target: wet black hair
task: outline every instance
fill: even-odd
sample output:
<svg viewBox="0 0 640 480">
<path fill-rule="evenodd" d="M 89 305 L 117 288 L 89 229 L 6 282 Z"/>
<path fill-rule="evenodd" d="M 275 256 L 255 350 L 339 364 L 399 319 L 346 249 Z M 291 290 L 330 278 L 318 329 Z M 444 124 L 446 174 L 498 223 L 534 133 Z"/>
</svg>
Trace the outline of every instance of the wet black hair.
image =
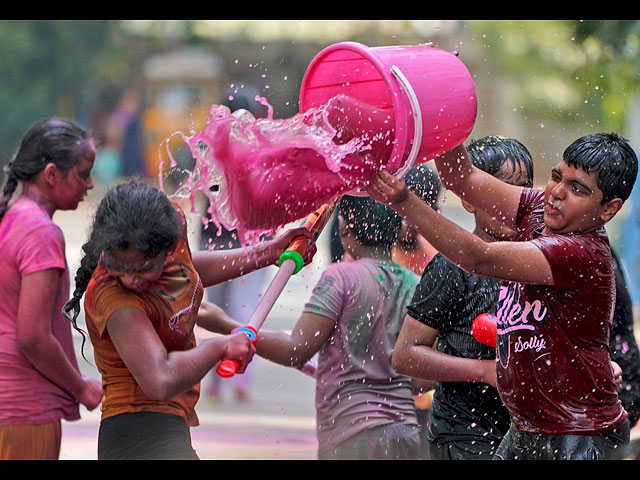
<svg viewBox="0 0 640 480">
<path fill-rule="evenodd" d="M 4 168 L 4 171 L 7 175 L 0 199 L 0 220 L 5 215 L 9 202 L 20 181 L 31 182 L 45 168 L 47 164 L 52 163 L 65 174 L 82 160 L 87 149 L 90 137 L 87 131 L 72 121 L 56 117 L 52 117 L 41 121 L 32 126 L 23 137 L 17 151 Z"/>
<path fill-rule="evenodd" d="M 229 107 L 230 111 L 233 112 L 242 109 L 247 110 L 257 117 L 267 117 L 268 108 L 257 100 L 255 96 L 259 96 L 259 91 L 254 85 L 238 82 L 227 86 L 223 95 L 222 105 Z"/>
<path fill-rule="evenodd" d="M 353 196 L 345 195 L 340 200 L 337 207 L 338 214 L 342 216 L 348 227 L 354 234 L 359 243 L 364 246 L 371 246 L 385 248 L 391 248 L 399 233 L 402 223 L 401 217 L 389 207 L 382 204 L 369 197 L 363 196 Z"/>
<path fill-rule="evenodd" d="M 442 184 L 437 174 L 432 170 L 423 164 L 418 164 L 408 170 L 404 177 L 405 183 L 408 189 L 413 192 L 425 203 L 437 211 L 439 198 L 442 190 Z"/>
<path fill-rule="evenodd" d="M 533 185 L 534 171 L 533 162 L 530 152 L 522 143 L 515 139 L 508 137 L 496 135 L 497 136 L 488 136 L 471 140 L 466 149 L 474 166 L 493 176 L 497 174 L 508 159 L 515 168 L 519 165 L 526 172 L 528 181 L 525 186 L 532 187 Z"/>
<path fill-rule="evenodd" d="M 83 346 L 85 338 L 84 333 L 77 325 L 77 320 L 80 310 L 80 301 L 99 262 L 102 254 L 114 249 L 125 250 L 132 247 L 151 255 L 156 255 L 171 248 L 179 238 L 180 230 L 179 220 L 173 205 L 165 193 L 152 186 L 136 181 L 132 181 L 112 187 L 100 202 L 95 213 L 88 240 L 82 247 L 83 256 L 75 276 L 75 290 L 72 297 L 63 308 L 63 314 L 72 324 L 74 328 L 83 335 Z"/>
<path fill-rule="evenodd" d="M 638 168 L 638 162 L 636 154 L 626 139 L 612 132 L 591 134 L 579 138 L 566 148 L 563 154 L 563 160 L 567 165 L 584 170 L 586 173 L 595 172 L 597 185 L 603 194 L 602 204 L 615 198 L 619 198 L 624 201 L 628 199 L 630 195 L 637 176 Z"/>
</svg>

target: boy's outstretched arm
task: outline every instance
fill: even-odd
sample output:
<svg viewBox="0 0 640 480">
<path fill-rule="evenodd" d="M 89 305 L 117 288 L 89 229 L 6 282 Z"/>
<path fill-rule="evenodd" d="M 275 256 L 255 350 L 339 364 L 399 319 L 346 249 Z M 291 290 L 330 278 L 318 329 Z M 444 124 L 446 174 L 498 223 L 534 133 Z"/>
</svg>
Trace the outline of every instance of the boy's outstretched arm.
<svg viewBox="0 0 640 480">
<path fill-rule="evenodd" d="M 439 175 L 444 187 L 454 192 L 457 196 L 466 201 L 474 207 L 485 212 L 508 227 L 514 228 L 516 224 L 516 216 L 522 191 L 522 187 L 511 185 L 473 166 L 465 147 L 461 145 L 434 159 Z"/>
<path fill-rule="evenodd" d="M 330 336 L 335 326 L 334 321 L 326 317 L 310 313 L 303 313 L 290 333 L 284 332 L 259 330 L 256 345 L 256 353 L 260 356 L 275 363 L 285 366 L 300 368 L 317 353 Z M 234 328 L 244 326 L 229 317 L 220 307 L 204 301 L 200 308 L 197 322 L 199 326 L 215 333 L 229 334 Z"/>
<path fill-rule="evenodd" d="M 466 271 L 487 277 L 532 284 L 553 285 L 553 279 L 550 266 L 544 254 L 531 242 L 486 242 L 475 235 L 439 214 L 419 199 L 416 195 L 409 191 L 403 181 L 396 178 L 383 169 L 372 178 L 367 190 L 371 197 L 395 210 L 406 222 L 415 226 L 420 234 L 438 251 L 455 264 Z"/>
<path fill-rule="evenodd" d="M 432 347 L 439 332 L 407 315 L 395 345 L 392 360 L 394 370 L 401 374 L 416 378 L 441 382 L 481 382 L 496 387 L 496 367 L 495 360 L 484 360 L 456 357 L 438 351 Z"/>
</svg>

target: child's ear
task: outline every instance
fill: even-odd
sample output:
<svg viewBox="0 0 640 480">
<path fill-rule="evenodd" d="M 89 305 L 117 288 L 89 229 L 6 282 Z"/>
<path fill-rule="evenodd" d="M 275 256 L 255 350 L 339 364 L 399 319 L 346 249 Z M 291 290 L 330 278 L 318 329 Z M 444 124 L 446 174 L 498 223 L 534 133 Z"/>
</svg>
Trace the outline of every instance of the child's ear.
<svg viewBox="0 0 640 480">
<path fill-rule="evenodd" d="M 474 214 L 476 210 L 472 205 L 467 202 L 463 200 L 461 200 L 462 205 L 466 211 L 470 213 L 470 214 Z"/>
<path fill-rule="evenodd" d="M 56 179 L 60 172 L 57 166 L 53 163 L 48 163 L 43 170 L 44 180 L 51 185 L 53 185 Z"/>
<path fill-rule="evenodd" d="M 607 222 L 613 218 L 616 214 L 622 207 L 623 203 L 624 203 L 622 199 L 618 198 L 614 198 L 604 204 L 601 208 L 600 215 L 600 219 L 605 222 Z"/>
<path fill-rule="evenodd" d="M 344 218 L 340 215 L 339 217 L 338 215 L 338 230 L 340 237 L 344 237 L 347 235 L 349 230 L 346 222 Z"/>
</svg>

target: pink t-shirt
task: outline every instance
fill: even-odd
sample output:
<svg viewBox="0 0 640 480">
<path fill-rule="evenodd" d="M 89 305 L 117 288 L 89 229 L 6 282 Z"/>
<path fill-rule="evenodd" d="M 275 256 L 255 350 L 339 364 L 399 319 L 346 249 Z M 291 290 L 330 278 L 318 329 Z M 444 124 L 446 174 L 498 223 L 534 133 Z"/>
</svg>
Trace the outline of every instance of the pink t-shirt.
<svg viewBox="0 0 640 480">
<path fill-rule="evenodd" d="M 49 320 L 53 334 L 61 345 L 70 362 L 77 368 L 70 323 L 61 314 L 62 307 L 69 298 L 70 284 L 65 252 L 65 244 L 62 231 L 36 203 L 20 196 L 10 207 L 0 223 L 0 311 L 0 425 L 44 423 L 61 419 L 74 420 L 79 418 L 78 404 L 69 394 L 52 383 L 36 370 L 21 352 L 17 342 L 16 323 L 21 280 L 23 276 L 39 271 L 55 268 L 62 270 L 50 319 L 42 318 L 43 323 Z"/>
</svg>

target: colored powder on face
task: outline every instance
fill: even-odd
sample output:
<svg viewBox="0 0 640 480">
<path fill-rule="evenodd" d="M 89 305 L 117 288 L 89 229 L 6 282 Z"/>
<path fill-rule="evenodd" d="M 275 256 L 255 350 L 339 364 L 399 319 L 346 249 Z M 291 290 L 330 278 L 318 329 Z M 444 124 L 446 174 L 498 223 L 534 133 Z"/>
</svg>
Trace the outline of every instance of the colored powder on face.
<svg viewBox="0 0 640 480">
<path fill-rule="evenodd" d="M 215 224 L 230 230 L 237 229 L 239 238 L 243 244 L 252 243 L 262 234 L 273 234 L 278 228 L 305 217 L 324 204 L 342 195 L 365 187 L 374 171 L 384 166 L 393 148 L 393 113 L 375 108 L 340 94 L 322 106 L 283 120 L 273 118 L 273 111 L 269 105 L 269 117 L 256 119 L 247 110 L 238 110 L 232 114 L 227 106 L 211 105 L 207 122 L 202 131 L 191 136 L 183 136 L 195 161 L 195 166 L 175 195 L 189 197 L 194 206 L 196 192 L 200 191 L 209 198 L 208 213 Z"/>
</svg>

